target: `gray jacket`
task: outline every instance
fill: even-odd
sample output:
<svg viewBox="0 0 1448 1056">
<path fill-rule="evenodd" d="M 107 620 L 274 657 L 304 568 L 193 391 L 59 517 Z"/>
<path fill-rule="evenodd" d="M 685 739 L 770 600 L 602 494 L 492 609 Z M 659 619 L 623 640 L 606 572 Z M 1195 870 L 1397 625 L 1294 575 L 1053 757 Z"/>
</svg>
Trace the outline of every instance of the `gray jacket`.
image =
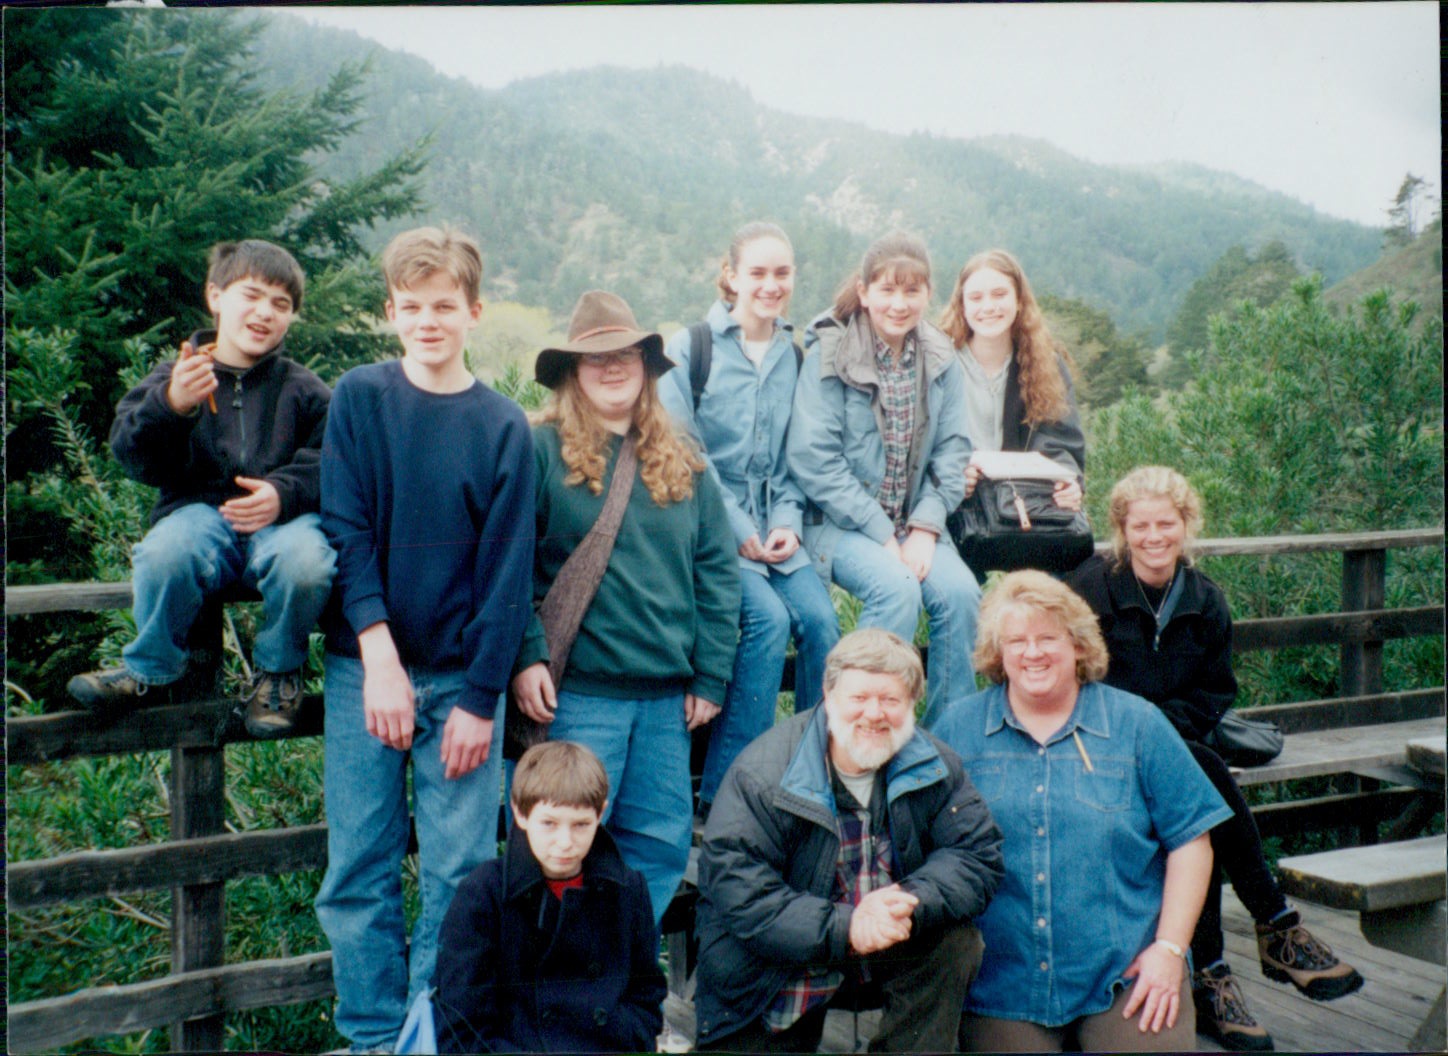
<svg viewBox="0 0 1448 1056">
<path fill-rule="evenodd" d="M 844 531 L 857 531 L 882 544 L 893 535 L 893 525 L 877 499 L 886 473 L 874 338 L 863 312 L 843 323 L 828 312 L 812 321 L 805 335 L 806 356 L 796 389 L 786 452 L 790 473 L 806 493 L 804 541 L 822 578 L 829 582 L 834 548 Z M 931 324 L 922 322 L 916 331 L 920 391 L 908 463 L 909 480 L 905 508 L 908 526 L 925 528 L 940 536 L 941 545 L 948 545 L 946 517 L 964 498 L 964 469 L 971 451 L 965 428 L 964 374 L 949 339 Z"/>
</svg>

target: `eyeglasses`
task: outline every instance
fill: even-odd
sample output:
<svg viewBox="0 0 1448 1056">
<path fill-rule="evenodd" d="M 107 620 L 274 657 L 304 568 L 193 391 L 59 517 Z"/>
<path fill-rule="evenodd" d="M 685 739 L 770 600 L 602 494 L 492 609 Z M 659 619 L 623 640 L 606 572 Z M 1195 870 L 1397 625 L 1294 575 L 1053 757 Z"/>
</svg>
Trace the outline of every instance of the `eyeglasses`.
<svg viewBox="0 0 1448 1056">
<path fill-rule="evenodd" d="M 641 362 L 642 352 L 637 346 L 613 352 L 605 353 L 588 353 L 581 356 L 582 362 L 591 368 L 605 369 L 616 364 L 622 366 L 631 366 Z"/>
</svg>

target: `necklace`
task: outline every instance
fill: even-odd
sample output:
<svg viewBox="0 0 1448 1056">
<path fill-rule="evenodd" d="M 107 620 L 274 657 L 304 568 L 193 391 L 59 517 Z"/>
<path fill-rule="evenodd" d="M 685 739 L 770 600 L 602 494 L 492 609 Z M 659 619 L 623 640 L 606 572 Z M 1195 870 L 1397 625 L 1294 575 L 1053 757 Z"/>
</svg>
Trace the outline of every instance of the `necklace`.
<svg viewBox="0 0 1448 1056">
<path fill-rule="evenodd" d="M 1153 616 L 1155 630 L 1153 645 L 1153 651 L 1159 650 L 1162 627 L 1163 612 L 1166 607 L 1179 571 L 1179 567 L 1174 569 L 1171 577 L 1164 586 L 1160 602 L 1156 606 L 1152 605 L 1138 576 L 1133 572 L 1133 579 L 1137 587 L 1141 599 Z"/>
</svg>

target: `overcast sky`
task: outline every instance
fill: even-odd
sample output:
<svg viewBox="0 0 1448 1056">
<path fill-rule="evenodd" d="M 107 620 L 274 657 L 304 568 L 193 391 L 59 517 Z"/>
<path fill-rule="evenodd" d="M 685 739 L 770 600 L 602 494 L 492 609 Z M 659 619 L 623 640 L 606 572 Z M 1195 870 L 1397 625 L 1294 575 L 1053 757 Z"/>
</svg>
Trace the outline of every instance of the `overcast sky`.
<svg viewBox="0 0 1448 1056">
<path fill-rule="evenodd" d="M 1440 188 L 1440 105 L 1437 4 L 1430 2 L 1316 4 L 847 5 L 587 6 L 511 8 L 290 8 L 311 21 L 343 27 L 425 58 L 441 71 L 494 89 L 524 77 L 603 64 L 648 68 L 663 63 L 681 63 L 740 82 L 765 105 L 793 113 L 852 119 L 886 131 L 926 130 L 959 138 L 1007 132 L 1044 139 L 1080 157 L 1109 164 L 1187 160 L 1229 171 L 1303 200 L 1328 214 L 1378 225 L 1404 174 L 1411 171 Z"/>
</svg>

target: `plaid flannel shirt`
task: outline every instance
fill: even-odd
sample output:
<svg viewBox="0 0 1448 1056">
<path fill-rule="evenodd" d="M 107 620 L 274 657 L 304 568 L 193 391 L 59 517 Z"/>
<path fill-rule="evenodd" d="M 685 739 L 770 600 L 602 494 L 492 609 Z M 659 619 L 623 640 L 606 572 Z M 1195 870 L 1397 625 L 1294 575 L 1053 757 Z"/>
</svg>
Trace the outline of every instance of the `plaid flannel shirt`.
<svg viewBox="0 0 1448 1056">
<path fill-rule="evenodd" d="M 891 518 L 897 532 L 903 531 L 908 520 L 904 506 L 909 486 L 909 456 L 915 423 L 918 358 L 916 354 L 915 334 L 911 333 L 906 338 L 900 355 L 896 357 L 885 342 L 877 338 L 875 347 L 879 384 L 879 397 L 884 425 L 882 440 L 885 458 L 885 472 L 881 485 L 878 500 L 885 513 Z"/>
<path fill-rule="evenodd" d="M 840 840 L 833 897 L 834 902 L 856 906 L 869 893 L 893 883 L 893 851 L 883 807 L 884 783 L 878 781 L 872 800 L 874 811 L 862 807 L 839 781 L 835 781 L 836 817 Z M 824 966 L 809 966 L 801 976 L 782 987 L 762 1016 L 763 1025 L 773 1033 L 780 1033 L 792 1026 L 810 1010 L 830 1000 L 845 982 L 845 971 Z M 865 978 L 869 972 L 863 961 L 858 967 Z"/>
</svg>

